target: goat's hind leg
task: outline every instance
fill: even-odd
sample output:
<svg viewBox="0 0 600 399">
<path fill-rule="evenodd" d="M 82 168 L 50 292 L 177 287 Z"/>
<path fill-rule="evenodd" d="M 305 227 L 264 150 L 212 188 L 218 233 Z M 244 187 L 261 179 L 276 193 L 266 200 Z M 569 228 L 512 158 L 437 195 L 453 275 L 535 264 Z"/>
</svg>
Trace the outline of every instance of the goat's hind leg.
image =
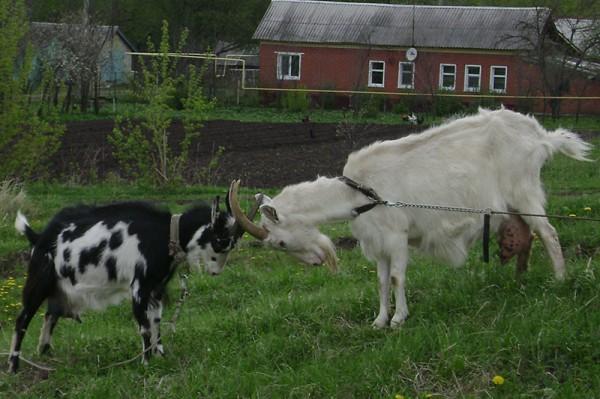
<svg viewBox="0 0 600 399">
<path fill-rule="evenodd" d="M 555 278 L 558 280 L 563 280 L 565 273 L 565 263 L 561 247 L 556 229 L 550 224 L 547 218 L 535 217 L 530 217 L 524 216 L 524 220 L 530 225 L 532 229 L 538 233 L 551 260 L 554 270 Z M 538 213 L 544 213 L 543 209 Z"/>
<path fill-rule="evenodd" d="M 63 314 L 61 304 L 51 297 L 48 300 L 48 304 L 46 313 L 44 317 L 44 322 L 40 332 L 38 347 L 38 351 L 40 354 L 44 354 L 48 352 L 51 348 L 51 341 L 53 332 L 60 317 Z"/>
<path fill-rule="evenodd" d="M 15 330 L 12 339 L 8 362 L 9 364 L 8 372 L 16 373 L 19 367 L 20 352 L 23 339 L 29 324 L 43 302 L 47 298 L 42 289 L 36 290 L 38 287 L 30 287 L 30 280 L 28 280 L 25 285 L 23 300 L 23 307 L 15 322 Z"/>
</svg>

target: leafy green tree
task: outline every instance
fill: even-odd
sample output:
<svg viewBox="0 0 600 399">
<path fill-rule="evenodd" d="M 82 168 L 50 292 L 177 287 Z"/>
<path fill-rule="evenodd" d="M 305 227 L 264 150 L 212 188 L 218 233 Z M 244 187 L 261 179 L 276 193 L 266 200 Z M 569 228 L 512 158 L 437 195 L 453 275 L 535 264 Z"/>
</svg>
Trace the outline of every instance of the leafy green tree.
<svg viewBox="0 0 600 399">
<path fill-rule="evenodd" d="M 0 160 L 0 179 L 11 177 L 24 178 L 43 171 L 44 162 L 59 148 L 59 139 L 63 131 L 63 127 L 41 118 L 28 104 L 27 94 L 28 78 L 31 68 L 31 56 L 25 41 L 28 28 L 25 5 L 23 0 L 0 0 L 0 59 Z"/>
<path fill-rule="evenodd" d="M 204 121 L 213 103 L 202 96 L 202 73 L 191 67 L 185 75 L 177 73 L 178 58 L 173 58 L 166 55 L 170 52 L 169 37 L 169 24 L 163 20 L 161 42 L 157 50 L 150 41 L 147 46 L 151 52 L 159 52 L 160 56 L 151 58 L 148 65 L 142 60 L 142 76 L 139 85 L 139 95 L 147 104 L 142 116 L 135 119 L 120 117 L 109 139 L 115 148 L 114 154 L 125 172 L 134 178 L 153 183 L 164 184 L 180 181 L 184 176 L 191 143 L 198 135 Z M 173 122 L 173 107 L 176 88 L 181 84 L 185 89 L 185 95 L 182 101 L 183 108 L 181 114 L 185 129 L 184 138 L 178 143 L 174 143 L 170 133 L 170 128 Z M 187 37 L 187 32 L 183 31 L 176 52 L 181 50 Z"/>
</svg>

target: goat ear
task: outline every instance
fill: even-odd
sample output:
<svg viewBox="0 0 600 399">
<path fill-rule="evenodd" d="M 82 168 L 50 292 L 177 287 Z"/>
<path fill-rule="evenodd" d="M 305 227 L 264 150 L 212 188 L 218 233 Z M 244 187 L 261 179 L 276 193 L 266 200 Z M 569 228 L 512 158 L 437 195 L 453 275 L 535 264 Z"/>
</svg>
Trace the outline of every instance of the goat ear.
<svg viewBox="0 0 600 399">
<path fill-rule="evenodd" d="M 272 199 L 268 196 L 264 194 L 260 193 L 256 193 L 258 194 L 255 194 L 255 199 L 259 206 L 266 205 L 270 204 L 272 201 Z"/>
<path fill-rule="evenodd" d="M 259 209 L 262 215 L 266 217 L 274 223 L 279 223 L 279 218 L 275 209 L 275 208 L 269 205 L 260 205 Z"/>
<path fill-rule="evenodd" d="M 211 224 L 213 225 L 216 223 L 217 217 L 219 210 L 219 203 L 220 199 L 219 196 L 216 196 L 213 200 L 211 210 Z"/>
</svg>

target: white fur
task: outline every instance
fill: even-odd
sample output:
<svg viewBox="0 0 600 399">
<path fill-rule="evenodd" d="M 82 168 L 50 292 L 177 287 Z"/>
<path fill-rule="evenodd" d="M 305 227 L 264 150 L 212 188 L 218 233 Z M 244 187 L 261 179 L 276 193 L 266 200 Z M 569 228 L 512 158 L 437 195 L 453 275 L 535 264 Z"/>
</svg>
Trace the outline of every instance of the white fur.
<svg viewBox="0 0 600 399">
<path fill-rule="evenodd" d="M 396 140 L 377 142 L 349 155 L 343 175 L 374 189 L 385 200 L 421 204 L 443 205 L 505 211 L 510 209 L 526 213 L 544 213 L 545 197 L 540 178 L 540 170 L 545 161 L 557 151 L 576 159 L 584 161 L 591 146 L 572 133 L 562 129 L 549 133 L 533 118 L 504 109 L 494 111 L 480 110 L 478 114 L 454 120 L 421 133 Z M 399 326 L 408 315 L 404 289 L 409 243 L 452 265 L 462 265 L 474 241 L 482 236 L 483 218 L 481 214 L 446 212 L 413 208 L 395 208 L 379 206 L 353 219 L 351 227 L 365 255 L 377 263 L 380 293 L 380 311 L 373 325 L 383 328 L 389 321 L 389 289 L 394 286 L 396 308 L 391 322 L 392 326 Z M 276 210 L 278 221 L 264 212 L 260 222 L 269 232 L 266 242 L 276 247 L 282 240 L 302 260 L 319 258 L 319 248 L 323 248 L 323 235 L 315 228 L 319 223 L 352 219 L 351 209 L 370 202 L 365 196 L 339 180 L 321 177 L 316 180 L 287 187 L 272 200 L 266 198 L 265 205 Z M 523 217 L 532 229 L 538 233 L 550 256 L 556 277 L 564 277 L 564 262 L 556 231 L 545 218 Z M 492 228 L 496 231 L 503 217 L 493 217 Z"/>
<path fill-rule="evenodd" d="M 69 278 L 59 278 L 59 287 L 68 300 L 75 315 L 86 309 L 92 309 L 101 310 L 110 305 L 118 304 L 132 293 L 136 297 L 135 287 L 130 287 L 134 277 L 136 264 L 142 265 L 145 273 L 146 260 L 139 250 L 139 240 L 136 235 L 128 235 L 128 225 L 122 222 L 118 223 L 109 230 L 103 222 L 99 222 L 88 230 L 80 237 L 72 241 L 64 241 L 62 233 L 76 228 L 72 223 L 68 228 L 64 229 L 57 241 L 57 248 L 54 264 L 57 275 L 61 276 L 61 268 L 65 263 L 76 269 L 75 276 L 77 284 L 73 286 Z M 108 241 L 113 233 L 121 231 L 123 243 L 113 251 L 107 246 L 102 254 L 99 266 L 87 265 L 84 273 L 80 273 L 78 266 L 80 257 L 82 251 L 96 245 L 103 240 Z M 107 270 L 103 263 L 110 256 L 117 258 L 117 281 L 109 281 Z M 67 263 L 63 256 L 65 248 L 70 248 L 71 255 Z"/>
<path fill-rule="evenodd" d="M 26 229 L 29 225 L 27 218 L 19 211 L 18 210 L 17 215 L 17 216 L 15 220 L 15 227 L 18 232 L 22 235 L 24 235 L 26 230 Z"/>
</svg>

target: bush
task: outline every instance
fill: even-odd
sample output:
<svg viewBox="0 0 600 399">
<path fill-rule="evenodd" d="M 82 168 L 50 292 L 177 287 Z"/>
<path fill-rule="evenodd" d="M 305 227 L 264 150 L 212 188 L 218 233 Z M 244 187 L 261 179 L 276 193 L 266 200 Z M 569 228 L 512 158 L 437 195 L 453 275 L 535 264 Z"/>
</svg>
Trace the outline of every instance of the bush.
<svg viewBox="0 0 600 399">
<path fill-rule="evenodd" d="M 460 101 L 458 97 L 442 96 L 436 95 L 433 99 L 433 112 L 435 116 L 441 117 L 454 115 L 460 113 L 464 111 L 464 106 Z M 444 94 L 448 92 L 442 91 L 438 94 Z"/>
<path fill-rule="evenodd" d="M 310 99 L 307 92 L 303 91 L 285 91 L 281 97 L 281 107 L 291 112 L 306 112 L 309 108 Z"/>
</svg>

